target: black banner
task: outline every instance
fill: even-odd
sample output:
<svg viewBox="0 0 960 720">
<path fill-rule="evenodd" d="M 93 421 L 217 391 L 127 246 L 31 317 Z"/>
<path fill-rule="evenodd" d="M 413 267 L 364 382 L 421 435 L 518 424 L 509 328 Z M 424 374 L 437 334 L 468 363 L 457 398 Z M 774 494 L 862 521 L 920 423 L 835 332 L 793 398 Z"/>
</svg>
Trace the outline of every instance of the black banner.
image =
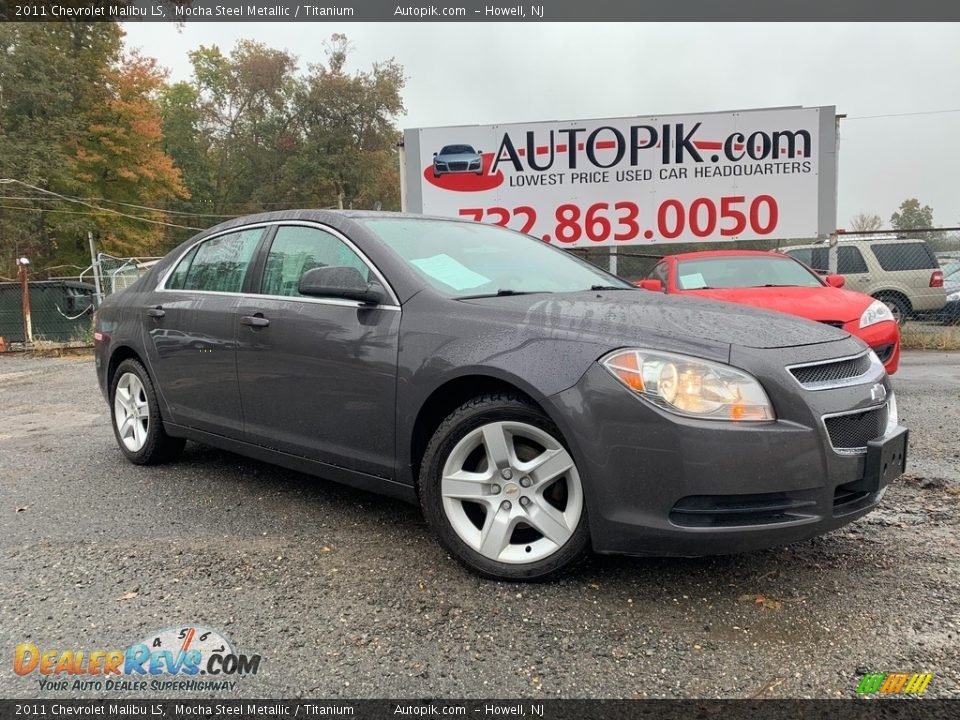
<svg viewBox="0 0 960 720">
<path fill-rule="evenodd" d="M 42 21 L 225 22 L 486 22 L 733 21 L 937 21 L 960 20 L 960 3 L 937 0 L 914 0 L 907 2 L 888 0 L 808 0 L 800 3 L 774 2 L 767 0 L 686 0 L 682 3 L 647 0 L 628 2 L 621 0 L 541 0 L 529 3 L 498 2 L 494 0 L 464 0 L 455 4 L 411 3 L 407 0 L 368 0 L 343 2 L 334 0 L 0 0 L 0 21 Z"/>
<path fill-rule="evenodd" d="M 385 718 L 511 718 L 527 720 L 680 720 L 697 719 L 738 720 L 742 719 L 783 720 L 910 720 L 956 718 L 960 713 L 960 700 L 906 700 L 890 699 L 813 700 L 501 700 L 457 700 L 435 699 L 413 700 L 62 700 L 0 700 L 0 718 L 100 718 L 104 720 L 198 718 L 355 718 L 381 720 Z"/>
</svg>

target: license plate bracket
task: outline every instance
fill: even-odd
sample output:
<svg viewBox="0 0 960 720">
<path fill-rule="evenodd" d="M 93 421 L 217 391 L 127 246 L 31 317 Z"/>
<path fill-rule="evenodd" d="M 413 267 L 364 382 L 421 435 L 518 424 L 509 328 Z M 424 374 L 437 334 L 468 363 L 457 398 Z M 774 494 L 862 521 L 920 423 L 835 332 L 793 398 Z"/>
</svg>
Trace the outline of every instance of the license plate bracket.
<svg viewBox="0 0 960 720">
<path fill-rule="evenodd" d="M 868 442 L 863 479 L 857 485 L 859 489 L 869 492 L 877 492 L 905 472 L 906 467 L 908 439 L 909 432 L 906 428 L 898 427 L 894 432 L 884 438 Z"/>
</svg>

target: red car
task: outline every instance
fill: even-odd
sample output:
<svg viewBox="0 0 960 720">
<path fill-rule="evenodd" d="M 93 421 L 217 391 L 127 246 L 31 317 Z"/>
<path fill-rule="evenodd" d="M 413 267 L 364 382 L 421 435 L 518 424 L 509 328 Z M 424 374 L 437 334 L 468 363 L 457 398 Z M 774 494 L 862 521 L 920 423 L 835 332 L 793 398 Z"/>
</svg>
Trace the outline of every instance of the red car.
<svg viewBox="0 0 960 720">
<path fill-rule="evenodd" d="M 842 275 L 820 276 L 799 261 L 778 253 L 759 251 L 707 251 L 664 256 L 647 278 L 636 283 L 640 288 L 672 294 L 686 294 L 749 305 L 795 315 L 841 328 L 863 340 L 874 350 L 890 375 L 897 371 L 900 354 L 900 338 L 898 325 L 889 309 L 884 303 L 864 294 L 842 289 L 845 280 Z"/>
</svg>

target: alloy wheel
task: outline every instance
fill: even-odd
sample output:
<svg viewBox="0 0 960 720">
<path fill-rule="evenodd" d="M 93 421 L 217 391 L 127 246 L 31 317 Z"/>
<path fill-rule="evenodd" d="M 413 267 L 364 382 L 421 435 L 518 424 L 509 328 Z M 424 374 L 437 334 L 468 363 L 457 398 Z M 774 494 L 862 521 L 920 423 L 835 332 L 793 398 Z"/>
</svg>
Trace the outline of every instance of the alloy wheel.
<svg viewBox="0 0 960 720">
<path fill-rule="evenodd" d="M 147 441 L 149 429 L 149 407 L 144 386 L 139 377 L 133 373 L 127 372 L 120 377 L 116 387 L 114 399 L 114 416 L 119 438 L 130 452 L 136 453 L 140 451 Z"/>
<path fill-rule="evenodd" d="M 551 433 L 527 423 L 504 421 L 487 423 L 471 431 L 457 443 L 447 458 L 442 471 L 441 490 L 443 510 L 451 526 L 463 542 L 487 559 L 502 563 L 515 564 L 536 562 L 554 554 L 568 542 L 576 530 L 583 510 L 583 492 L 577 468 L 570 454 Z"/>
</svg>

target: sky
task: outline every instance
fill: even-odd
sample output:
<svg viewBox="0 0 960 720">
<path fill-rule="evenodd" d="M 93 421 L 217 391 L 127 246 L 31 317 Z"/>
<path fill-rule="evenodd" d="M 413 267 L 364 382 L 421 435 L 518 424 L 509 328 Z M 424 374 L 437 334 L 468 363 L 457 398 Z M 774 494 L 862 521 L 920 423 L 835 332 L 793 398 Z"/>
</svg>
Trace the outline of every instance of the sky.
<svg viewBox="0 0 960 720">
<path fill-rule="evenodd" d="M 301 67 L 324 60 L 323 41 L 335 32 L 346 33 L 354 49 L 347 70 L 367 69 L 372 63 L 393 57 L 404 67 L 408 80 L 403 94 L 406 110 L 400 128 L 678 114 L 793 105 L 835 105 L 841 115 L 838 199 L 838 226 L 849 228 L 851 217 L 860 212 L 877 213 L 888 228 L 890 216 L 905 198 L 914 197 L 933 208 L 937 226 L 960 226 L 960 24 L 722 23 L 637 24 L 627 23 L 311 23 L 197 23 L 185 24 L 127 23 L 127 44 L 159 60 L 175 80 L 190 80 L 189 51 L 201 45 L 217 45 L 226 52 L 241 38 L 254 39 L 297 55 Z"/>
</svg>

